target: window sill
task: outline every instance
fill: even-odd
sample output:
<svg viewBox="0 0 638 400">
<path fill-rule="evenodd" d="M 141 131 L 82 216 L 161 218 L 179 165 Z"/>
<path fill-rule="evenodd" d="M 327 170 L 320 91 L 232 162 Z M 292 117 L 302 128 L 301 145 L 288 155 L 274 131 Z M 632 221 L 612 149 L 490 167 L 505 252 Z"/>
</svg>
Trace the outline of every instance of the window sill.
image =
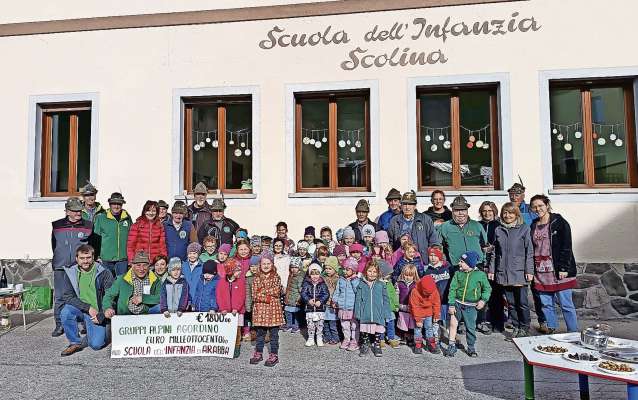
<svg viewBox="0 0 638 400">
<path fill-rule="evenodd" d="M 597 203 L 601 202 L 612 203 L 638 203 L 638 188 L 602 188 L 598 189 L 594 188 L 578 189 L 579 188 L 566 189 L 551 189 L 547 192 L 551 199 L 557 202 L 574 203 Z"/>
<path fill-rule="evenodd" d="M 257 194 L 253 193 L 227 193 L 223 195 L 224 200 L 231 199 L 257 199 Z M 183 194 L 179 195 L 174 195 L 173 200 L 183 200 L 185 199 L 189 201 L 194 201 L 194 196 L 191 194 L 185 196 Z M 207 200 L 210 200 L 221 197 L 221 195 L 212 195 L 207 195 Z"/>
<path fill-rule="evenodd" d="M 64 204 L 67 200 L 67 196 L 53 196 L 49 197 L 29 197 L 28 200 L 31 203 L 59 203 Z"/>
<path fill-rule="evenodd" d="M 376 197 L 376 192 L 299 192 L 297 193 L 289 193 L 287 198 L 317 198 L 321 199 L 338 198 L 372 198 Z"/>
<path fill-rule="evenodd" d="M 593 188 L 588 188 L 584 189 L 576 188 L 570 189 L 567 188 L 563 189 L 551 189 L 547 192 L 551 195 L 576 194 L 638 194 L 638 188 L 599 188 L 601 189 Z"/>
<path fill-rule="evenodd" d="M 499 197 L 508 196 L 508 192 L 504 190 L 469 190 L 465 191 L 461 190 L 444 190 L 446 198 L 450 199 L 457 196 L 461 195 L 468 198 L 479 197 Z M 417 191 L 417 197 L 430 198 L 433 191 Z"/>
</svg>

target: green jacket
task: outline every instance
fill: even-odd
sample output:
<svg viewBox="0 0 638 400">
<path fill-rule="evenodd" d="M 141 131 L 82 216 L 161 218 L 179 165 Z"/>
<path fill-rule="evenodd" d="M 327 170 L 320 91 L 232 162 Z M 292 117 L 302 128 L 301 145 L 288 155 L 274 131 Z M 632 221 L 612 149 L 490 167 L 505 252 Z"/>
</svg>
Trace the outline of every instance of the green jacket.
<svg viewBox="0 0 638 400">
<path fill-rule="evenodd" d="M 477 303 L 480 299 L 487 303 L 491 294 L 491 287 L 486 274 L 482 271 L 475 269 L 468 272 L 456 271 L 453 277 L 449 288 L 448 303 L 452 307 L 457 300 L 464 303 Z"/>
<path fill-rule="evenodd" d="M 285 306 L 291 306 L 296 307 L 300 306 L 301 298 L 301 289 L 304 280 L 305 274 L 300 270 L 295 277 L 291 274 L 289 275 L 285 295 Z"/>
<path fill-rule="evenodd" d="M 440 225 L 439 232 L 442 238 L 442 243 L 446 251 L 450 263 L 455 266 L 458 265 L 460 258 L 465 252 L 473 250 L 479 254 L 481 258 L 479 262 L 484 263 L 485 257 L 482 247 L 488 244 L 487 235 L 484 229 L 480 223 L 469 218 L 468 221 L 461 229 L 452 219 Z"/>
<path fill-rule="evenodd" d="M 117 315 L 129 315 L 130 313 L 128 306 L 128 302 L 133 295 L 132 272 L 130 268 L 127 273 L 118 277 L 112 285 L 106 292 L 104 296 L 102 305 L 104 310 L 111 308 L 115 309 Z M 148 313 L 149 308 L 159 304 L 160 300 L 160 295 L 162 283 L 152 271 L 149 271 L 149 280 L 151 285 L 150 294 L 142 294 L 143 314 Z"/>
<path fill-rule="evenodd" d="M 104 261 L 119 261 L 127 259 L 127 241 L 130 228 L 133 222 L 129 214 L 124 210 L 122 210 L 120 220 L 115 219 L 109 208 L 105 213 L 100 213 L 95 217 L 93 231 L 99 244 L 99 257 Z"/>
<path fill-rule="evenodd" d="M 252 312 L 253 305 L 252 290 L 252 283 L 255 277 L 255 275 L 249 270 L 246 274 L 246 280 L 245 278 L 246 285 L 246 289 L 245 306 L 246 312 Z"/>
<path fill-rule="evenodd" d="M 391 280 L 387 280 L 389 281 L 385 281 L 386 288 L 388 296 L 389 301 L 390 309 L 393 313 L 398 311 L 399 309 L 399 298 L 398 294 L 394 285 L 393 285 Z"/>
<path fill-rule="evenodd" d="M 94 222 L 96 217 L 101 214 L 105 214 L 105 210 L 98 201 L 95 204 L 95 211 L 92 219 L 91 216 L 84 208 L 82 211 L 82 219 Z"/>
</svg>

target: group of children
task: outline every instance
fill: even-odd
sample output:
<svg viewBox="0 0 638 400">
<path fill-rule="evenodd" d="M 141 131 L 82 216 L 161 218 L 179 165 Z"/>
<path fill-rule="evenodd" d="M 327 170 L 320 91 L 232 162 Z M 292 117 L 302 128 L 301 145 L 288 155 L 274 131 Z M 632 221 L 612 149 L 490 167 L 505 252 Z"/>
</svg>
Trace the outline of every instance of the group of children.
<svg viewBox="0 0 638 400">
<path fill-rule="evenodd" d="M 379 358 L 386 344 L 395 349 L 402 342 L 410 346 L 415 354 L 421 354 L 424 348 L 431 353 L 441 353 L 441 332 L 448 332 L 448 345 L 443 351 L 446 356 L 454 356 L 457 351 L 456 337 L 459 321 L 464 321 L 467 333 L 467 355 L 477 357 L 475 328 L 477 313 L 489 300 L 491 289 L 485 273 L 476 268 L 480 256 L 471 250 L 463 254 L 458 266 L 448 265 L 440 247 L 430 247 L 424 262 L 409 234 L 405 234 L 400 248 L 393 252 L 385 230 L 364 236 L 363 244 L 354 242 L 354 235 L 345 228 L 336 242 L 322 229 L 321 239 L 315 239 L 313 230 L 306 229 L 304 240 L 295 243 L 287 239 L 275 238 L 269 245 L 258 236 L 239 238 L 234 245 L 224 244 L 217 248 L 215 238 L 205 238 L 203 248 L 197 242 L 188 245 L 186 262 L 176 258 L 169 259 L 161 293 L 160 310 L 167 317 L 187 311 L 233 313 L 240 318 L 235 352 L 239 354 L 240 340 L 256 342 L 250 364 L 262 362 L 265 343 L 269 341 L 270 350 L 265 365 L 273 366 L 278 363 L 279 331 L 299 334 L 304 329 L 307 334 L 306 346 L 338 345 L 341 350 L 358 351 L 362 357 L 370 352 Z"/>
</svg>

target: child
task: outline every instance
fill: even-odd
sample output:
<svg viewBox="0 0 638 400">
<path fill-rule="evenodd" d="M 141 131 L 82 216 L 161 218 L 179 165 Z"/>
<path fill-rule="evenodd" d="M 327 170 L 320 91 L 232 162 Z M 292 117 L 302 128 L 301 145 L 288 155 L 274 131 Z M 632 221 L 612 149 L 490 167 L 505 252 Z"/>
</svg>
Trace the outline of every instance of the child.
<svg viewBox="0 0 638 400">
<path fill-rule="evenodd" d="M 326 226 L 325 226 L 321 228 L 320 233 L 320 237 L 323 242 L 328 248 L 329 252 L 333 252 L 335 247 L 338 244 L 332 238 L 332 231 L 330 227 Z"/>
<path fill-rule="evenodd" d="M 240 264 L 242 275 L 243 277 L 247 273 L 250 267 L 251 250 L 250 247 L 249 242 L 244 239 L 239 239 L 236 244 L 236 253 L 235 258 Z"/>
<path fill-rule="evenodd" d="M 316 258 L 311 262 L 319 264 L 322 268 L 323 269 L 325 265 L 325 262 L 329 254 L 329 251 L 327 247 L 322 245 L 316 249 Z"/>
<path fill-rule="evenodd" d="M 265 250 L 269 250 L 271 249 L 272 241 L 273 240 L 271 237 L 267 236 L 261 236 L 262 249 L 262 253 Z"/>
<path fill-rule="evenodd" d="M 187 249 L 187 260 L 182 263 L 182 272 L 184 279 L 188 282 L 189 290 L 189 300 L 192 305 L 193 299 L 194 293 L 202 274 L 203 262 L 199 260 L 201 245 L 196 242 L 188 244 Z"/>
<path fill-rule="evenodd" d="M 374 241 L 375 245 L 380 246 L 381 250 L 381 258 L 382 258 L 391 265 L 395 265 L 395 262 L 392 262 L 392 258 L 393 252 L 392 247 L 389 242 L 389 238 L 386 231 L 380 230 L 375 233 Z"/>
<path fill-rule="evenodd" d="M 272 243 L 273 253 L 274 267 L 282 282 L 283 283 L 287 283 L 288 279 L 290 264 L 290 256 L 285 253 L 285 241 L 280 238 L 275 238 Z"/>
<path fill-rule="evenodd" d="M 392 255 L 390 264 L 395 266 L 397 262 L 403 257 L 404 253 L 403 249 L 403 245 L 408 242 L 413 242 L 411 237 L 411 233 L 407 232 L 403 232 L 400 237 L 400 243 L 399 248 L 395 251 L 394 251 Z M 417 254 L 420 256 L 419 252 Z"/>
<path fill-rule="evenodd" d="M 355 298 L 355 316 L 360 325 L 360 334 L 362 337 L 362 343 L 360 349 L 360 356 L 367 355 L 372 341 L 372 352 L 377 357 L 382 357 L 382 351 L 380 347 L 381 336 L 385 331 L 385 321 L 391 318 L 389 301 L 385 284 L 378 279 L 380 272 L 378 263 L 374 261 L 369 261 L 366 266 L 363 272 L 364 277 L 357 287 Z"/>
<path fill-rule="evenodd" d="M 479 254 L 474 251 L 468 251 L 462 255 L 459 264 L 459 269 L 454 275 L 450 284 L 449 291 L 448 302 L 449 306 L 448 311 L 450 315 L 450 324 L 449 345 L 445 355 L 449 357 L 453 357 L 457 351 L 456 344 L 456 335 L 459 321 L 465 321 L 467 344 L 468 348 L 466 353 L 471 357 L 478 357 L 475 347 L 476 337 L 476 324 L 477 310 L 482 309 L 490 298 L 491 288 L 485 272 L 476 269 L 478 263 L 480 259 Z"/>
<path fill-rule="evenodd" d="M 252 337 L 250 328 L 252 325 L 252 310 L 253 306 L 252 295 L 252 283 L 256 274 L 257 274 L 259 267 L 261 256 L 253 255 L 250 260 L 250 268 L 245 277 L 246 291 L 245 309 L 246 311 L 244 317 L 245 323 L 243 329 L 243 341 L 250 341 Z"/>
<path fill-rule="evenodd" d="M 304 233 L 304 241 L 308 243 L 308 253 L 313 257 L 316 249 L 316 246 L 314 242 L 316 237 L 315 233 L 315 229 L 313 226 L 309 226 L 305 228 Z"/>
<path fill-rule="evenodd" d="M 253 235 L 250 239 L 250 243 L 251 254 L 252 256 L 259 255 L 262 253 L 262 244 L 261 237 L 257 235 Z"/>
<path fill-rule="evenodd" d="M 315 334 L 316 336 L 316 346 L 321 347 L 324 345 L 323 340 L 323 324 L 326 305 L 329 298 L 329 290 L 321 275 L 322 269 L 317 263 L 311 263 L 308 269 L 308 274 L 303 283 L 301 291 L 301 297 L 306 306 L 306 316 L 308 337 L 305 345 L 308 347 L 315 345 Z"/>
<path fill-rule="evenodd" d="M 242 326 L 244 325 L 244 319 L 246 295 L 246 291 L 245 280 L 241 265 L 239 262 L 233 259 L 228 259 L 225 265 L 225 276 L 222 281 L 218 284 L 216 292 L 216 297 L 218 309 L 222 314 L 231 313 L 238 316 L 238 325 L 237 332 L 234 355 L 235 358 L 239 357 L 240 350 Z"/>
<path fill-rule="evenodd" d="M 411 292 L 419 279 L 416 267 L 412 264 L 405 264 L 396 284 L 396 291 L 398 292 L 399 302 L 399 308 L 397 324 L 397 328 L 404 333 L 404 338 L 409 347 L 412 342 L 410 331 L 414 332 L 416 326 L 415 321 L 410 312 L 409 301 Z"/>
<path fill-rule="evenodd" d="M 429 263 L 426 268 L 425 274 L 432 276 L 437 286 L 441 302 L 441 317 L 440 319 L 445 329 L 447 327 L 448 311 L 448 304 L 447 300 L 449 292 L 449 286 L 451 275 L 453 271 L 448 262 L 444 260 L 444 255 L 440 248 L 436 246 L 428 248 L 428 255 Z M 435 327 L 435 336 L 438 335 L 438 327 Z"/>
<path fill-rule="evenodd" d="M 349 257 L 343 262 L 344 276 L 339 279 L 337 286 L 333 295 L 333 301 L 338 311 L 338 316 L 341 323 L 344 339 L 340 347 L 342 350 L 355 351 L 359 348 L 358 344 L 359 338 L 358 322 L 354 317 L 355 294 L 360 281 L 357 275 L 358 269 L 358 262 L 353 258 Z"/>
<path fill-rule="evenodd" d="M 339 278 L 339 264 L 337 258 L 332 255 L 325 260 L 324 275 L 324 281 L 328 288 L 329 294 L 329 298 L 327 302 L 325 313 L 325 322 L 323 330 L 323 335 L 326 340 L 326 343 L 333 345 L 339 344 L 339 337 L 337 327 L 337 313 L 334 304 L 333 297 Z"/>
<path fill-rule="evenodd" d="M 344 229 L 343 228 L 339 228 L 335 233 L 335 237 L 337 242 L 337 244 L 343 244 L 343 233 Z"/>
<path fill-rule="evenodd" d="M 355 234 L 353 228 L 349 226 L 347 226 L 347 227 L 343 229 L 342 238 L 343 236 L 343 244 L 347 246 L 349 246 L 355 243 Z"/>
<path fill-rule="evenodd" d="M 169 318 L 172 313 L 177 313 L 177 317 L 181 317 L 182 313 L 187 311 L 189 302 L 189 289 L 187 281 L 181 276 L 182 262 L 180 258 L 176 257 L 172 257 L 168 264 L 168 275 L 162 286 L 160 294 L 160 311 L 165 317 Z"/>
<path fill-rule="evenodd" d="M 262 355 L 266 333 L 270 333 L 270 350 L 269 357 L 265 363 L 266 366 L 271 367 L 278 363 L 279 338 L 279 327 L 284 323 L 280 298 L 281 294 L 281 280 L 279 276 L 276 272 L 273 265 L 273 258 L 271 254 L 265 254 L 261 257 L 259 271 L 255 277 L 251 286 L 252 291 L 253 307 L 252 320 L 257 332 L 255 351 L 250 361 L 250 364 L 257 364 L 263 360 Z"/>
<path fill-rule="evenodd" d="M 220 279 L 218 273 L 217 275 L 218 266 L 216 262 L 212 260 L 207 260 L 202 267 L 202 274 L 195 287 L 192 299 L 192 307 L 194 312 L 207 312 L 211 314 L 217 311 L 216 290 Z"/>
<path fill-rule="evenodd" d="M 422 354 L 422 350 L 423 340 L 422 335 L 424 329 L 427 344 L 427 348 L 430 353 L 440 353 L 440 349 L 434 334 L 434 321 L 440 320 L 440 297 L 434 281 L 431 276 L 425 276 L 417 282 L 415 289 L 411 291 L 409 300 L 410 312 L 415 321 L 416 326 L 414 332 L 415 346 L 413 350 L 414 354 Z"/>
<path fill-rule="evenodd" d="M 375 230 L 373 226 L 369 224 L 365 224 L 361 230 L 362 234 L 362 243 L 364 247 L 364 255 L 368 255 L 371 251 L 374 244 Z"/>
<path fill-rule="evenodd" d="M 391 280 L 393 269 L 389 264 L 382 260 L 378 260 L 377 262 L 379 266 L 381 278 L 379 280 L 385 284 L 389 302 L 390 317 L 386 319 L 385 325 L 386 329 L 385 339 L 387 340 L 389 345 L 393 348 L 397 348 L 399 345 L 399 341 L 395 333 L 395 314 L 399 309 L 399 299 L 394 285 Z M 381 341 L 381 347 L 384 347 L 384 341 Z"/>
<path fill-rule="evenodd" d="M 339 265 L 343 267 L 343 264 L 347 257 L 348 257 L 347 250 L 346 246 L 342 245 L 343 244 L 339 244 L 335 246 L 335 247 L 332 254 L 338 259 Z"/>
<path fill-rule="evenodd" d="M 358 273 L 362 274 L 365 268 L 368 258 L 363 255 L 363 246 L 358 243 L 354 243 L 349 246 L 349 250 L 350 256 L 354 258 L 358 263 L 359 266 Z"/>
<path fill-rule="evenodd" d="M 302 240 L 299 240 L 297 244 L 297 256 L 301 258 L 303 264 L 304 261 L 310 261 L 312 260 L 312 256 L 308 253 L 309 245 L 306 241 Z"/>
<path fill-rule="evenodd" d="M 203 243 L 203 248 L 204 250 L 201 254 L 199 258 L 202 263 L 206 261 L 211 260 L 217 261 L 217 256 L 216 252 L 217 248 L 217 241 L 215 237 L 209 235 L 204 238 Z"/>
<path fill-rule="evenodd" d="M 301 298 L 301 289 L 304 279 L 304 274 L 301 270 L 302 261 L 300 257 L 290 257 L 290 269 L 287 282 L 284 300 L 285 305 L 284 310 L 286 322 L 282 330 L 292 333 L 298 333 L 299 331 L 298 315 L 300 310 Z"/>
<path fill-rule="evenodd" d="M 218 274 L 223 276 L 225 272 L 223 264 L 228 260 L 230 252 L 232 251 L 231 245 L 226 243 L 224 243 L 219 247 L 217 256 L 218 268 Z"/>
<path fill-rule="evenodd" d="M 394 265 L 393 282 L 396 282 L 399 276 L 404 265 L 410 263 L 414 265 L 417 269 L 418 276 L 421 277 L 425 274 L 425 268 L 420 256 L 417 250 L 417 246 L 411 242 L 406 242 L 402 246 L 404 253 L 400 260 Z"/>
</svg>

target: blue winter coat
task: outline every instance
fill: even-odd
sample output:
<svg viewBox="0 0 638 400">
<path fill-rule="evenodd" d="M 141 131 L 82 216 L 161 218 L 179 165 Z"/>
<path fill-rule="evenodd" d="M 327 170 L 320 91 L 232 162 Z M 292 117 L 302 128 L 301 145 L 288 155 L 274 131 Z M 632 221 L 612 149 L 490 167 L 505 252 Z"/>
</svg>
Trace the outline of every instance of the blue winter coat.
<svg viewBox="0 0 638 400">
<path fill-rule="evenodd" d="M 424 265 L 420 256 L 415 256 L 412 261 L 408 260 L 404 257 L 403 257 L 395 264 L 392 276 L 392 283 L 396 283 L 400 275 L 403 268 L 406 264 L 414 264 L 417 270 L 419 278 L 423 277 L 425 273 L 425 269 Z"/>
<path fill-rule="evenodd" d="M 532 222 L 539 217 L 538 216 L 538 215 L 532 211 L 530 206 L 526 203 L 524 201 L 520 204 L 519 208 L 520 212 L 525 224 L 526 224 L 531 227 Z"/>
<path fill-rule="evenodd" d="M 389 207 L 388 210 L 381 214 L 378 218 L 377 224 L 379 225 L 381 229 L 387 231 L 388 228 L 391 220 L 394 216 L 398 214 L 399 213 L 394 213 Z"/>
<path fill-rule="evenodd" d="M 306 305 L 306 312 L 325 312 L 325 306 L 330 296 L 328 287 L 321 277 L 317 284 L 313 283 L 309 275 L 304 281 L 301 290 L 301 299 Z M 318 307 L 313 306 L 308 303 L 311 300 L 317 300 L 322 304 Z"/>
<path fill-rule="evenodd" d="M 211 310 L 216 311 L 218 308 L 216 300 L 216 290 L 220 279 L 218 275 L 216 275 L 209 281 L 205 281 L 203 276 L 200 278 L 194 291 L 192 303 L 193 311 L 198 312 L 207 312 Z"/>
<path fill-rule="evenodd" d="M 349 280 L 345 277 L 341 277 L 338 282 L 335 290 L 333 294 L 333 300 L 338 306 L 339 310 L 353 310 L 355 303 L 355 295 L 357 287 L 360 283 L 360 279 L 356 275 L 353 279 Z"/>
<path fill-rule="evenodd" d="M 188 282 L 189 289 L 189 299 L 192 304 L 193 302 L 194 290 L 201 279 L 203 267 L 202 261 L 199 261 L 195 268 L 191 271 L 190 265 L 188 261 L 182 262 L 182 275 L 184 279 Z"/>
<path fill-rule="evenodd" d="M 164 223 L 164 227 L 166 246 L 169 259 L 173 257 L 178 257 L 183 261 L 187 261 L 187 245 L 191 242 L 190 238 L 191 232 L 194 228 L 192 222 L 184 219 L 179 230 L 177 230 L 171 220 L 166 220 Z"/>
<path fill-rule="evenodd" d="M 386 320 L 394 319 L 391 311 L 385 283 L 378 280 L 374 281 L 371 287 L 365 279 L 360 282 L 357 288 L 355 296 L 355 302 L 354 313 L 355 317 L 360 323 L 371 324 L 385 325 Z"/>
</svg>

